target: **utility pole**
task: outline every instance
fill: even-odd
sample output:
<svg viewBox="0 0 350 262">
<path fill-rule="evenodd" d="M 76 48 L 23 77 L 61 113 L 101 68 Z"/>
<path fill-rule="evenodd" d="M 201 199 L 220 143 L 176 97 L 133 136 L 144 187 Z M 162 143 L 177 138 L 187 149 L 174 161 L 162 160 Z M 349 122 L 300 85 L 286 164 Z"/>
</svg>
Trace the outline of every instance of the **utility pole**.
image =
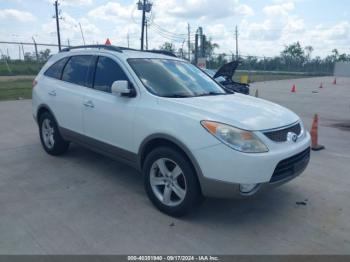
<svg viewBox="0 0 350 262">
<path fill-rule="evenodd" d="M 204 41 L 203 35 L 203 31 L 202 27 L 199 27 L 198 29 L 199 37 L 198 35 L 199 39 L 197 41 L 201 42 L 200 43 L 199 48 L 200 46 L 200 57 L 204 57 L 204 50 L 203 39 Z M 197 57 L 198 59 L 198 56 Z"/>
<path fill-rule="evenodd" d="M 153 3 L 149 3 L 148 0 L 141 0 L 143 1 L 139 0 L 138 4 L 137 2 L 138 10 L 142 10 L 142 16 L 141 33 L 141 50 L 144 50 L 144 40 L 145 28 L 145 24 L 147 27 L 146 21 L 146 11 L 147 13 L 151 12 L 152 4 Z M 146 27 L 146 30 L 148 29 Z M 146 38 L 147 38 L 147 36 L 146 34 Z M 147 32 L 147 31 L 146 32 L 147 35 Z"/>
<path fill-rule="evenodd" d="M 191 52 L 190 48 L 191 50 L 190 34 L 190 25 L 188 22 L 188 59 L 191 63 Z"/>
<path fill-rule="evenodd" d="M 144 34 L 145 18 L 145 10 L 146 0 L 143 0 L 142 13 L 142 22 L 141 37 L 141 49 L 143 52 L 144 48 Z"/>
<path fill-rule="evenodd" d="M 21 43 L 21 47 L 23 56 L 23 60 L 25 60 L 25 54 L 24 50 L 23 43 Z"/>
<path fill-rule="evenodd" d="M 198 36 L 198 31 L 197 29 L 195 36 L 195 42 L 194 57 L 194 61 L 195 65 L 197 65 L 198 59 L 198 40 L 199 34 Z"/>
<path fill-rule="evenodd" d="M 57 30 L 58 46 L 60 52 L 61 50 L 61 45 L 60 32 L 59 19 L 58 4 L 59 6 L 58 1 L 59 0 L 56 0 L 54 4 L 55 8 L 55 12 L 56 24 Z"/>
<path fill-rule="evenodd" d="M 35 40 L 33 36 L 32 39 L 34 44 L 36 57 L 36 60 L 39 61 L 39 57 L 38 52 L 37 45 Z"/>
<path fill-rule="evenodd" d="M 235 34 L 236 48 L 236 60 L 240 59 L 239 58 L 238 43 L 238 28 L 236 24 L 235 30 Z"/>
<path fill-rule="evenodd" d="M 148 50 L 148 29 L 147 18 L 145 22 L 146 32 L 146 50 Z"/>
<path fill-rule="evenodd" d="M 79 21 L 79 25 L 82 38 L 84 46 L 86 45 L 84 36 L 81 24 Z"/>
<path fill-rule="evenodd" d="M 206 35 L 202 34 L 201 43 L 201 57 L 205 57 L 206 43 Z"/>
<path fill-rule="evenodd" d="M 130 48 L 130 42 L 129 31 L 127 34 L 127 47 Z"/>
</svg>

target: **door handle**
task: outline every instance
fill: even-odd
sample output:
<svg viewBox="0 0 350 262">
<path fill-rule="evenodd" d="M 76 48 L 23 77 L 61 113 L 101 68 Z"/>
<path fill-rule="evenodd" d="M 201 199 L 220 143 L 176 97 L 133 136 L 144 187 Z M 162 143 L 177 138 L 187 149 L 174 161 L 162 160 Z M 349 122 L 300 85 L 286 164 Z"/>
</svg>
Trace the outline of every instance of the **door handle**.
<svg viewBox="0 0 350 262">
<path fill-rule="evenodd" d="M 92 101 L 90 100 L 88 101 L 86 101 L 82 104 L 87 107 L 94 108 L 94 105 Z"/>
<path fill-rule="evenodd" d="M 57 91 L 53 90 L 48 93 L 48 94 L 52 96 L 56 96 L 56 92 Z"/>
</svg>

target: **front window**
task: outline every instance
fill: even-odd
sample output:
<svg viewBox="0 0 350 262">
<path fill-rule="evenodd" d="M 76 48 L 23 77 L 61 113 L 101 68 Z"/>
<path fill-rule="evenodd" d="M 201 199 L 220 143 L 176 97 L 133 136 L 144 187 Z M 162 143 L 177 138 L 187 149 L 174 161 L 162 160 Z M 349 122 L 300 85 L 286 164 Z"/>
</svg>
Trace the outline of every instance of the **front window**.
<svg viewBox="0 0 350 262">
<path fill-rule="evenodd" d="M 164 97 L 187 97 L 213 95 L 222 95 L 227 94 L 220 85 L 199 69 L 191 64 L 182 61 L 166 59 L 127 59 L 130 65 L 147 89 L 154 94 Z"/>
</svg>

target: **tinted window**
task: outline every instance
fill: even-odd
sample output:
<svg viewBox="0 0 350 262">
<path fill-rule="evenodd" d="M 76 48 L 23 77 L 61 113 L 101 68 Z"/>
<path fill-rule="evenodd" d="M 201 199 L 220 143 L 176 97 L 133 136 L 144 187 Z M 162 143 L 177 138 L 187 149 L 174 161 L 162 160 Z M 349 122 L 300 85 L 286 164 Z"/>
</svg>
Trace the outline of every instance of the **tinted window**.
<svg viewBox="0 0 350 262">
<path fill-rule="evenodd" d="M 111 59 L 107 57 L 99 57 L 96 69 L 96 72 L 94 84 L 94 89 L 95 89 L 106 92 L 111 92 L 111 86 L 114 81 L 121 80 L 128 80 L 127 77 L 121 68 L 116 62 Z"/>
<path fill-rule="evenodd" d="M 92 65 L 93 57 L 94 56 L 87 56 L 84 55 L 80 56 L 73 56 L 68 62 L 64 69 L 62 77 L 62 80 L 65 81 L 79 85 L 86 86 L 87 86 L 87 82 L 89 78 L 90 70 L 90 66 Z"/>
<path fill-rule="evenodd" d="M 47 76 L 58 79 L 60 79 L 62 74 L 62 70 L 68 59 L 68 57 L 67 57 L 58 61 L 51 66 L 45 71 L 44 75 Z"/>
</svg>

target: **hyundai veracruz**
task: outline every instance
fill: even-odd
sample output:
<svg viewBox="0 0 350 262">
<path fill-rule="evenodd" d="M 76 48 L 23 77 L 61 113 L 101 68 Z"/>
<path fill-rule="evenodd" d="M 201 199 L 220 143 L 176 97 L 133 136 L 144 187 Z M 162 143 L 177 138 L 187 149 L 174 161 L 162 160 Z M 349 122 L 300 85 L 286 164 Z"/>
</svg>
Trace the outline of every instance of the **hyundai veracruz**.
<svg viewBox="0 0 350 262">
<path fill-rule="evenodd" d="M 243 197 L 256 194 L 260 190 L 282 184 L 301 174 L 308 164 L 310 155 L 310 137 L 301 120 L 296 114 L 281 106 L 261 99 L 237 93 L 227 92 L 214 80 L 198 68 L 188 62 L 165 53 L 157 52 L 145 52 L 112 46 L 86 46 L 66 49 L 50 58 L 33 82 L 33 114 L 38 124 L 41 142 L 44 149 L 50 155 L 60 155 L 67 151 L 71 142 L 82 145 L 133 166 L 142 172 L 147 195 L 156 207 L 169 215 L 180 216 L 191 210 L 204 197 Z"/>
</svg>

